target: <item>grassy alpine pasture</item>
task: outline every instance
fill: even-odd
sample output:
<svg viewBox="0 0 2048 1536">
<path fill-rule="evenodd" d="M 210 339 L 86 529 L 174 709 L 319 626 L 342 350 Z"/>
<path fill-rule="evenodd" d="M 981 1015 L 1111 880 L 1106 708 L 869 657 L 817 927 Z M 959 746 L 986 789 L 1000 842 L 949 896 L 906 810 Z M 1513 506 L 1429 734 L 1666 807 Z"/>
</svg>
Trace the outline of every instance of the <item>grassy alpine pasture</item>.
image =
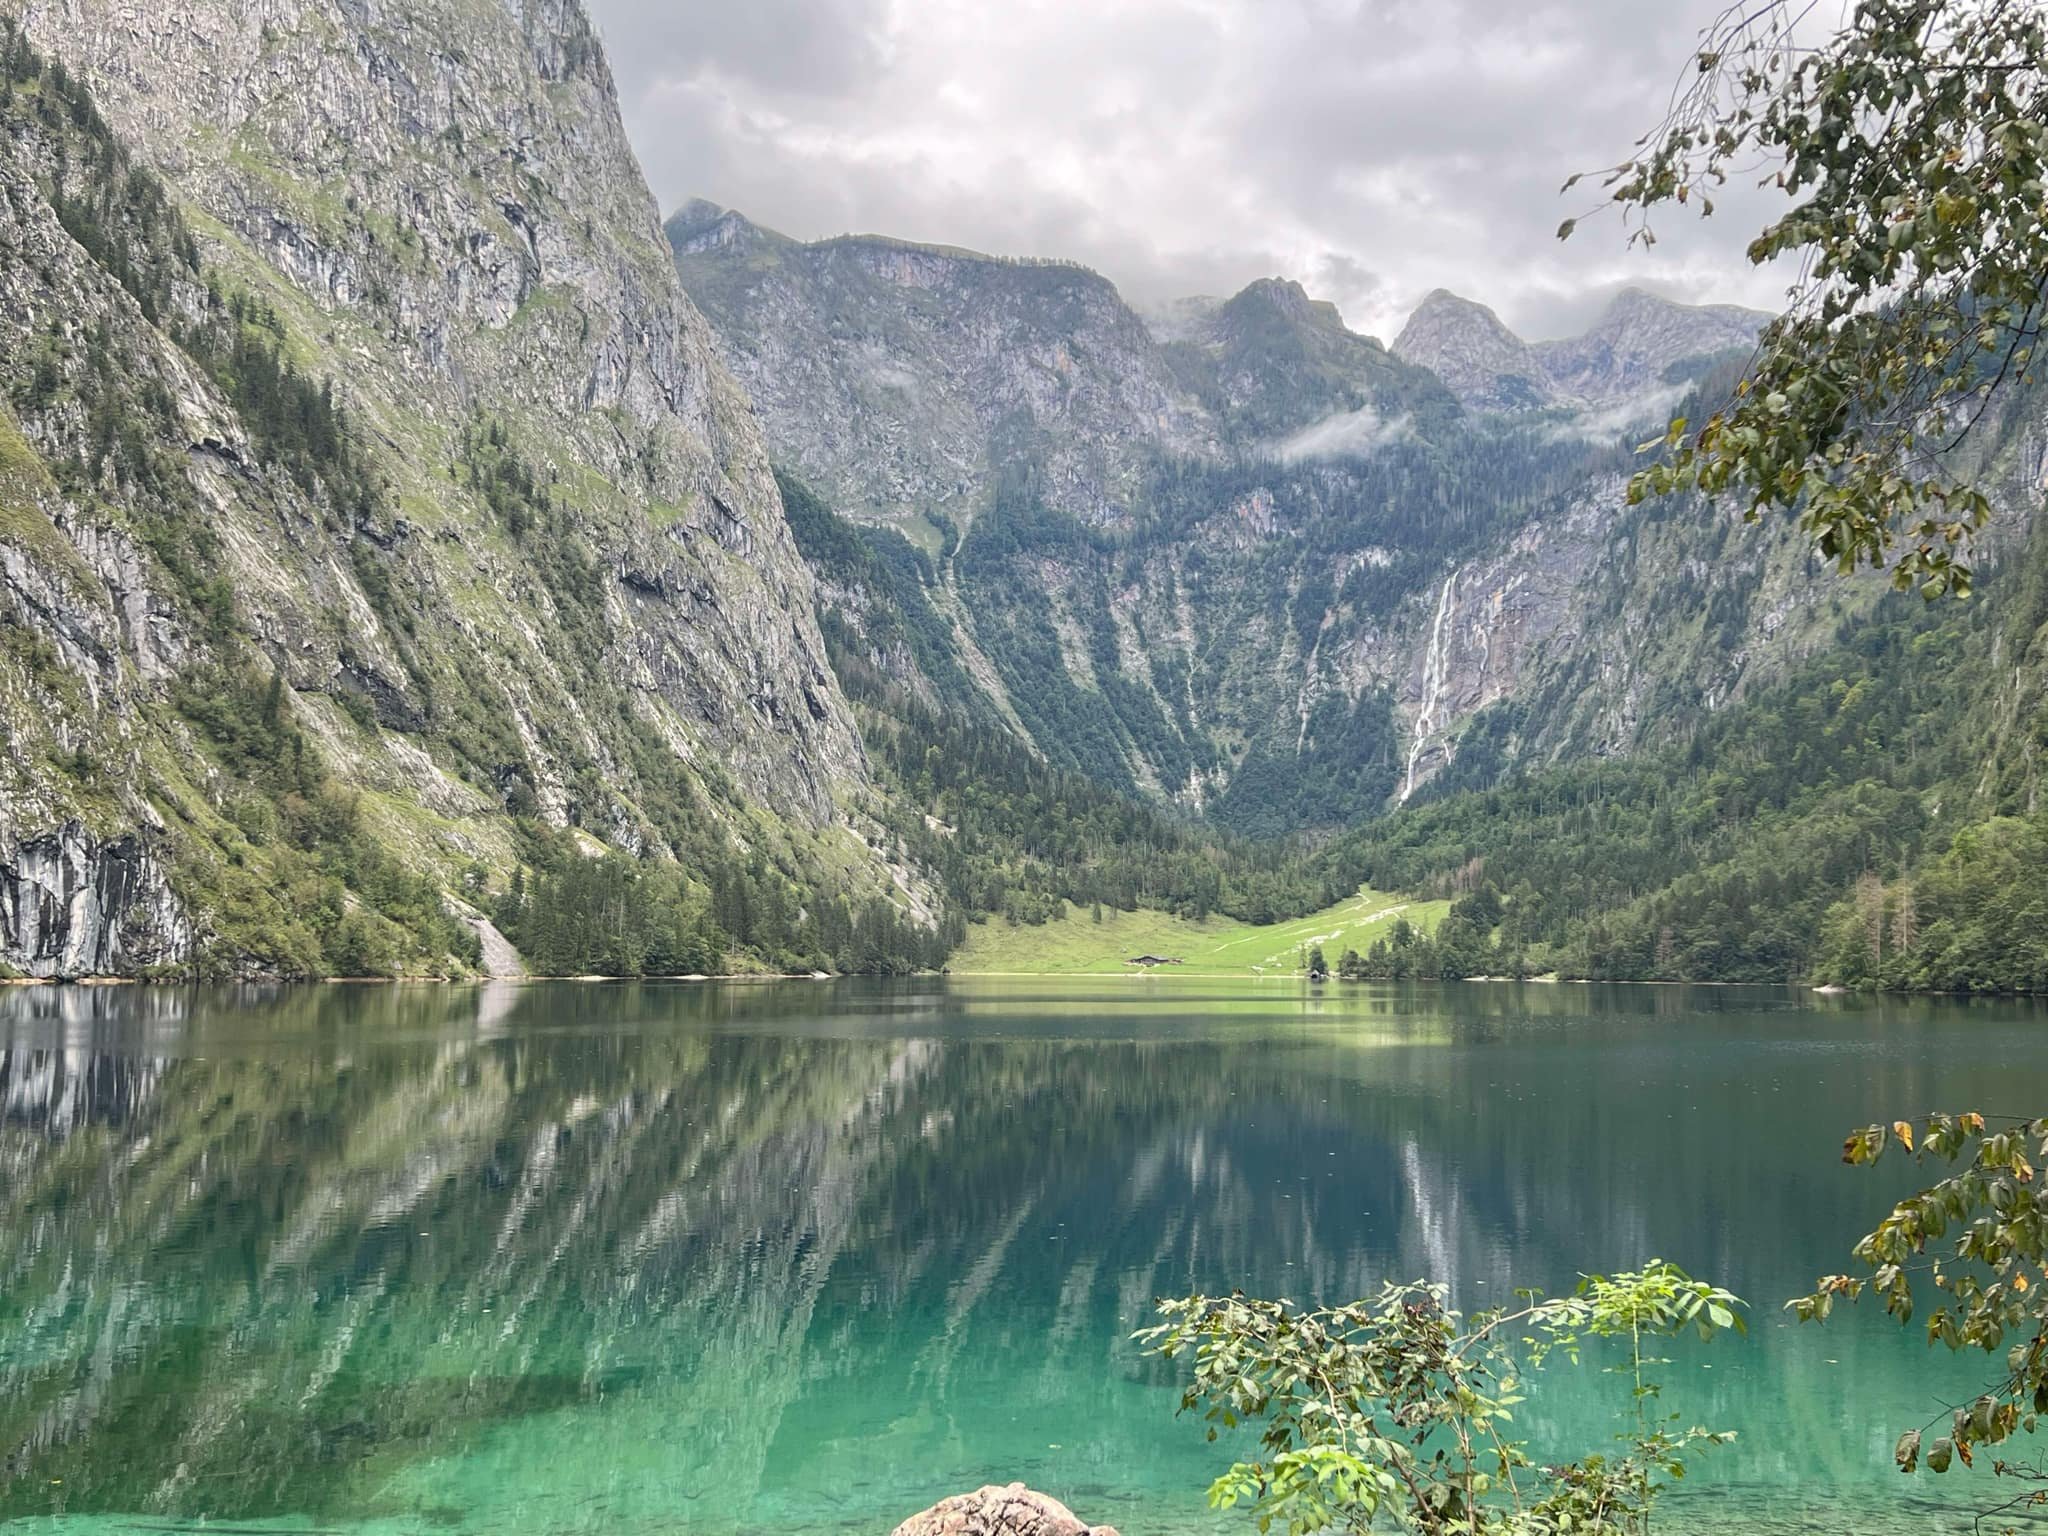
<svg viewBox="0 0 2048 1536">
<path fill-rule="evenodd" d="M 1142 972 L 1130 959 L 1149 954 L 1182 962 L 1156 968 L 1160 974 L 1251 976 L 1298 972 L 1304 948 L 1320 943 L 1333 967 L 1346 947 L 1364 951 L 1403 917 L 1423 932 L 1432 932 L 1450 906 L 1447 901 L 1414 901 L 1365 888 L 1346 900 L 1307 916 L 1264 926 L 1215 915 L 1195 921 L 1154 910 L 1126 912 L 1105 908 L 1098 923 L 1089 909 L 1068 906 L 1063 915 L 1042 925 L 1018 925 L 998 917 L 969 927 L 966 941 L 948 963 L 954 974 L 1110 974 Z"/>
</svg>

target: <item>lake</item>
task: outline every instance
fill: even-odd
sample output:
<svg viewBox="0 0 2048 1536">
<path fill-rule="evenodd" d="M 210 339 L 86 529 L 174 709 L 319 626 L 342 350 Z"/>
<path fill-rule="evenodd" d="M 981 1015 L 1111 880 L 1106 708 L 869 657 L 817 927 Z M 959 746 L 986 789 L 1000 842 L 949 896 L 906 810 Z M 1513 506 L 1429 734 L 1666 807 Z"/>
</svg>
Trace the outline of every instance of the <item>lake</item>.
<svg viewBox="0 0 2048 1536">
<path fill-rule="evenodd" d="M 1156 1296 L 1209 1288 L 1346 1301 L 1391 1278 L 1442 1277 L 1467 1308 L 1661 1255 L 1750 1299 L 1752 1335 L 1675 1348 L 1665 1397 L 1688 1421 L 1738 1431 L 1663 1508 L 1661 1531 L 1923 1532 L 1968 1529 L 1964 1511 L 2011 1492 L 1982 1473 L 1903 1479 L 1889 1466 L 1893 1438 L 1990 1377 L 1986 1362 L 1940 1356 L 1866 1306 L 1820 1328 L 1792 1325 L 1780 1305 L 1845 1256 L 1911 1172 L 1839 1165 L 1848 1128 L 1937 1108 L 2033 1113 L 2048 1108 L 2048 1016 L 2031 1005 L 1825 998 L 1768 989 L 1498 985 L 1354 988 L 1149 980 L 6 990 L 0 993 L 0 1516 L 25 1533 L 208 1528 L 347 1533 L 885 1532 L 942 1494 L 1018 1478 L 1131 1535 L 1252 1527 L 1205 1511 L 1201 1491 L 1229 1457 L 1175 1412 L 1176 1375 L 1129 1344 Z M 1621 1399 L 1593 1366 L 1550 1365 L 1522 1421 L 1546 1451 L 1599 1449 Z"/>
</svg>

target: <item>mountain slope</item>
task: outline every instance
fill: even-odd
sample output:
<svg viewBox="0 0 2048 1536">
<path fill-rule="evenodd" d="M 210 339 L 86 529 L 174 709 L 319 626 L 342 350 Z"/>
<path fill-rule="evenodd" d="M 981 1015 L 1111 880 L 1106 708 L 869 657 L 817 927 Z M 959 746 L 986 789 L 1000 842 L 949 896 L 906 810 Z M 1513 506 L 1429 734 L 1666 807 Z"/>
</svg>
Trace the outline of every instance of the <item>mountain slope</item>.
<svg viewBox="0 0 2048 1536">
<path fill-rule="evenodd" d="M 1661 387 L 1675 384 L 1671 371 L 1679 365 L 1731 352 L 1747 353 L 1770 316 L 1730 305 L 1689 306 L 1670 301 L 1631 286 L 1618 293 L 1591 328 L 1572 338 L 1536 343 L 1533 349 L 1556 387 L 1567 397 L 1598 408 L 1637 401 Z"/>
<path fill-rule="evenodd" d="M 364 18 L 338 0 L 258 14 L 195 0 L 136 14 L 104 0 L 54 0 L 24 13 L 29 48 L 10 36 L 0 212 L 0 382 L 9 397 L 5 601 L 37 644 L 8 660 L 8 724 L 22 757 L 0 804 L 6 963 L 39 973 L 197 963 L 289 971 L 459 965 L 475 943 L 443 910 L 504 880 L 523 847 L 518 816 L 624 848 L 674 850 L 689 863 L 769 856 L 777 879 L 879 891 L 894 881 L 847 826 L 868 791 L 864 756 L 814 623 L 810 576 L 793 548 L 753 416 L 680 288 L 623 134 L 602 54 L 578 6 L 533 0 L 506 13 L 447 1 Z"/>
<path fill-rule="evenodd" d="M 1480 409 L 1511 409 L 1556 403 L 1560 394 L 1537 352 L 1507 327 L 1490 308 L 1440 288 L 1432 291 L 1415 310 L 1390 348 L 1395 355 L 1436 373 L 1463 402 Z"/>
<path fill-rule="evenodd" d="M 1629 286 L 1612 298 L 1590 329 L 1571 337 L 1528 344 L 1508 329 L 1488 307 L 1438 288 L 1412 314 L 1392 349 L 1396 356 L 1438 373 L 1465 404 L 1484 410 L 1567 409 L 1639 412 L 1646 418 L 1667 406 L 1702 362 L 1735 352 L 1747 352 L 1770 316 L 1731 305 L 1684 305 Z"/>
<path fill-rule="evenodd" d="M 667 222 L 667 234 L 685 284 L 721 323 L 727 358 L 755 401 L 783 457 L 841 509 L 864 518 L 969 517 L 996 475 L 1027 462 L 1040 473 L 1050 505 L 1088 522 L 1106 522 L 1127 514 L 1151 451 L 1205 452 L 1211 431 L 1184 397 L 1144 327 L 1102 277 L 1071 263 L 1006 261 L 956 249 L 853 236 L 806 245 L 754 226 L 737 213 L 694 202 Z"/>
<path fill-rule="evenodd" d="M 1262 280 L 1226 301 L 1191 300 L 1158 312 L 1149 331 L 1093 273 L 866 238 L 801 244 L 699 203 L 668 223 L 679 270 L 760 399 L 772 450 L 848 517 L 902 527 L 931 557 L 930 601 L 980 666 L 975 687 L 1052 762 L 1262 834 L 1336 826 L 1400 803 L 1456 759 L 1467 724 L 1502 702 L 1549 699 L 1504 733 L 1493 713 L 1481 757 L 1617 752 L 1713 709 L 1822 644 L 1827 627 L 1800 612 L 1827 580 L 1788 523 L 1741 539 L 1712 515 L 1663 524 L 1664 511 L 1624 505 L 1628 420 L 1665 410 L 1763 316 L 1622 293 L 1583 338 L 1525 344 L 1481 306 L 1435 293 L 1389 351 L 1287 280 Z M 997 386 L 1003 350 L 1069 360 L 1078 410 L 1018 421 Z M 1117 495 L 1073 466 L 1115 461 Z M 1672 603 L 1712 614 L 1669 624 Z M 1859 585 L 1838 600 L 1867 605 L 1875 590 Z M 945 526 L 921 517 L 944 494 Z M 942 444 L 948 477 L 927 473 Z"/>
<path fill-rule="evenodd" d="M 1334 304 L 1311 299 L 1297 282 L 1264 278 L 1254 282 L 1184 331 L 1166 352 L 1183 383 L 1217 421 L 1219 434 L 1230 443 L 1287 458 L 1327 456 L 1358 444 L 1376 424 L 1389 424 L 1419 412 L 1438 425 L 1457 411 L 1437 380 L 1391 356 L 1378 340 L 1348 330 Z"/>
</svg>

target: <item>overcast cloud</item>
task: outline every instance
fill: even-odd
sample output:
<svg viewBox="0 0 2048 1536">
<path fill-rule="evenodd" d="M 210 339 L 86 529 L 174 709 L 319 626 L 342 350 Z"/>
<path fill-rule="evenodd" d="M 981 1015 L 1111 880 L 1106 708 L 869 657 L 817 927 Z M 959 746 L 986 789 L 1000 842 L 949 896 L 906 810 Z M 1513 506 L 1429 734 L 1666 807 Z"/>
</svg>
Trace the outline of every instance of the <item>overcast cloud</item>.
<svg viewBox="0 0 2048 1536">
<path fill-rule="evenodd" d="M 1101 270 L 1140 304 L 1189 293 L 1228 294 L 1257 276 L 1288 275 L 1340 305 L 1352 326 L 1390 339 L 1415 301 L 1437 285 L 1483 300 L 1531 339 L 1574 331 L 1617 285 L 1635 281 L 1685 299 L 1775 306 L 1783 280 L 1748 269 L 1740 253 L 1764 218 L 1758 194 L 1729 196 L 1711 221 L 1664 217 L 1654 251 L 1625 250 L 1618 222 L 1589 222 L 1565 245 L 1553 231 L 1587 199 L 1557 195 L 1565 175 L 1616 160 L 1657 119 L 1712 0 L 678 0 L 593 0 L 637 151 L 664 212 L 701 195 L 801 239 L 867 231 L 1010 254 L 1073 257 Z"/>
</svg>

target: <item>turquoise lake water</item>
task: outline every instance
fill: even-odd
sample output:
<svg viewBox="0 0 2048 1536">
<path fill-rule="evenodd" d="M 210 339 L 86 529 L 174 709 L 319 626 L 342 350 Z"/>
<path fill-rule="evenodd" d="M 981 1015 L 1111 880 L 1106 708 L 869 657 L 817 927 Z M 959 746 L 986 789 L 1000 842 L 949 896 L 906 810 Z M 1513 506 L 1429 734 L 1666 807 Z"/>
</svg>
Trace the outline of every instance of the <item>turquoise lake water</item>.
<svg viewBox="0 0 2048 1536">
<path fill-rule="evenodd" d="M 1752 1336 L 1678 1348 L 1665 1398 L 1690 1421 L 1739 1431 L 1664 1508 L 1660 1531 L 1947 1532 L 2007 1491 L 1981 1473 L 1904 1479 L 1889 1468 L 1893 1438 L 1989 1377 L 1867 1311 L 1800 1328 L 1779 1307 L 1845 1256 L 1909 1173 L 1842 1168 L 1840 1138 L 1852 1125 L 1940 1108 L 2039 1113 L 2048 1103 L 2048 1014 L 2026 1005 L 1843 1000 L 1767 990 L 1488 985 L 1380 989 L 1112 981 L 0 990 L 0 1519 L 21 1532 L 212 1530 L 357 1533 L 884 1532 L 945 1492 L 1020 1478 L 1129 1535 L 1252 1528 L 1205 1511 L 1201 1492 L 1228 1456 L 1175 1414 L 1175 1375 L 1128 1342 L 1158 1295 L 1237 1287 L 1304 1300 L 1350 1300 L 1389 1278 L 1442 1277 L 1466 1307 L 1662 1255 L 1752 1301 Z M 1546 1453 L 1580 1454 L 1619 1428 L 1610 1380 L 1555 1363 L 1539 1379 L 1521 1424 Z"/>
</svg>

